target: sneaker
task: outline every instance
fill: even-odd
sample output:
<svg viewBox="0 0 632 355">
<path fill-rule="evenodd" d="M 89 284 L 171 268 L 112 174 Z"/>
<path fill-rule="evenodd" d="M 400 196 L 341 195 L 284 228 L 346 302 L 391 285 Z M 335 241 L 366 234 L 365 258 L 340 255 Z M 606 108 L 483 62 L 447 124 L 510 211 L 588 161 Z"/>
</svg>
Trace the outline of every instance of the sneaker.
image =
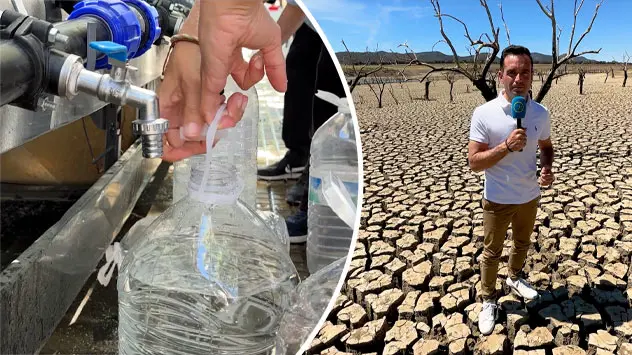
<svg viewBox="0 0 632 355">
<path fill-rule="evenodd" d="M 308 188 L 308 182 L 309 174 L 306 169 L 301 175 L 298 181 L 292 186 L 288 189 L 286 198 L 286 202 L 291 205 L 299 205 L 304 197 L 306 193 L 306 189 Z"/>
<path fill-rule="evenodd" d="M 520 278 L 514 282 L 511 278 L 507 277 L 506 283 L 511 289 L 515 293 L 526 300 L 532 300 L 538 298 L 538 292 L 525 281 L 524 279 Z"/>
<path fill-rule="evenodd" d="M 305 170 L 305 166 L 307 162 L 307 157 L 293 151 L 288 150 L 284 157 L 278 162 L 267 167 L 257 170 L 258 179 L 263 180 L 270 181 L 290 179 L 295 179 L 299 177 L 301 173 Z"/>
<path fill-rule="evenodd" d="M 301 243 L 305 243 L 307 239 L 307 220 L 308 216 L 306 211 L 299 210 L 296 214 L 290 216 L 286 219 L 286 223 L 291 244 Z"/>
<path fill-rule="evenodd" d="M 492 333 L 494 329 L 496 320 L 498 319 L 498 307 L 495 303 L 484 301 L 482 309 L 479 315 L 478 324 L 479 330 L 482 335 L 488 335 Z"/>
</svg>

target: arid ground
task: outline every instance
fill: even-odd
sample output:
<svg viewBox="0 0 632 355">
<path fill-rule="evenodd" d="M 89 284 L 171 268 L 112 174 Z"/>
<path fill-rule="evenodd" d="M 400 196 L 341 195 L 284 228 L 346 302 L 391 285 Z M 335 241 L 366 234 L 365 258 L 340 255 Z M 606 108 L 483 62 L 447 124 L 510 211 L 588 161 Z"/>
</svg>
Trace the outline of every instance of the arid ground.
<svg viewBox="0 0 632 355">
<path fill-rule="evenodd" d="M 436 81 L 430 87 L 430 101 L 423 100 L 423 84 L 392 84 L 394 99 L 387 88 L 384 93 L 384 107 L 380 109 L 367 85 L 358 86 L 353 92 L 361 131 L 364 171 L 364 192 L 361 225 L 350 270 L 336 303 L 308 353 L 333 354 L 352 353 L 395 354 L 499 354 L 503 353 L 534 354 L 632 353 L 632 139 L 632 82 L 622 88 L 623 72 L 617 72 L 604 85 L 605 74 L 587 74 L 584 86 L 584 96 L 579 94 L 576 75 L 565 76 L 556 83 L 542 103 L 551 110 L 556 182 L 544 189 L 523 275 L 541 292 L 540 300 L 526 303 L 509 293 L 504 286 L 508 253 L 511 243 L 511 229 L 505 243 L 497 287 L 500 292 L 500 317 L 493 335 L 480 336 L 476 320 L 481 307 L 479 265 L 483 238 L 481 201 L 484 175 L 469 170 L 466 157 L 470 119 L 473 109 L 484 102 L 482 96 L 461 79 L 454 86 L 454 103 L 449 102 L 447 81 Z M 540 88 L 536 78 L 534 93 Z"/>
</svg>

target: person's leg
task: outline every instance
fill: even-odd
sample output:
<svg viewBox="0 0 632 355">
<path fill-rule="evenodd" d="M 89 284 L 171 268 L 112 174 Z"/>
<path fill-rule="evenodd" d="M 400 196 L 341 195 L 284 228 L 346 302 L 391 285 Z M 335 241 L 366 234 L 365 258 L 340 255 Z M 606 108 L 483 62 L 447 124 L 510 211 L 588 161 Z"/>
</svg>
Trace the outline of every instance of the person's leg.
<svg viewBox="0 0 632 355">
<path fill-rule="evenodd" d="M 346 97 L 343 84 L 344 79 L 340 77 L 334 62 L 323 43 L 321 50 L 317 67 L 317 74 L 316 85 L 314 91 L 314 96 L 318 90 L 320 90 L 332 93 L 339 97 Z M 334 105 L 319 98 L 315 98 L 313 102 L 313 115 L 312 128 L 310 132 L 310 140 L 318 128 L 338 111 L 338 108 Z"/>
<path fill-rule="evenodd" d="M 495 203 L 484 199 L 483 204 L 484 250 L 482 255 L 481 270 L 481 290 L 483 300 L 490 301 L 494 301 L 499 260 L 501 256 L 506 233 L 516 206 Z"/>
<path fill-rule="evenodd" d="M 538 208 L 539 198 L 518 206 L 512 220 L 512 227 L 513 243 L 509 259 L 508 271 L 509 276 L 507 282 L 508 286 L 515 292 L 526 299 L 532 299 L 537 297 L 537 292 L 529 285 L 519 275 L 522 269 L 531 243 L 530 239 L 534 226 Z"/>
<path fill-rule="evenodd" d="M 299 177 L 305 166 L 309 149 L 313 95 L 312 93 L 316 79 L 316 69 L 321 41 L 317 33 L 310 29 L 307 25 L 302 25 L 296 33 L 286 59 L 286 69 L 288 80 L 288 86 L 284 98 L 282 129 L 282 138 L 288 151 L 280 161 L 262 169 L 258 169 L 258 178 L 262 180 L 271 180 L 294 179 Z"/>
<path fill-rule="evenodd" d="M 497 316 L 497 305 L 495 304 L 496 290 L 496 285 L 499 261 L 501 256 L 506 233 L 513 214 L 515 210 L 515 205 L 506 205 L 496 203 L 483 199 L 484 250 L 482 255 L 481 270 L 481 290 L 483 301 L 483 307 L 479 316 L 479 329 L 483 335 L 489 335 L 493 330 Z"/>
<path fill-rule="evenodd" d="M 286 69 L 288 81 L 288 86 L 284 98 L 282 137 L 286 147 L 290 150 L 300 151 L 305 154 L 309 151 L 310 137 L 310 122 L 312 114 L 312 106 L 314 97 L 313 92 L 317 77 L 317 66 L 322 42 L 318 34 L 307 25 L 303 24 L 296 33 L 286 60 Z"/>
</svg>

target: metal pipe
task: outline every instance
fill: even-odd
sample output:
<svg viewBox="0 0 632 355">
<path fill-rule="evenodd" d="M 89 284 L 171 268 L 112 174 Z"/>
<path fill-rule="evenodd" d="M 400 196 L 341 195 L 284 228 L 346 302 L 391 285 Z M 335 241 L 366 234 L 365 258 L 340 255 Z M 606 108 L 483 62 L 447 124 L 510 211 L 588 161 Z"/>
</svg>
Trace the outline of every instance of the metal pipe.
<svg viewBox="0 0 632 355">
<path fill-rule="evenodd" d="M 92 95 L 103 101 L 108 102 L 122 106 L 126 104 L 141 110 L 141 119 L 133 121 L 133 127 L 134 133 L 141 135 L 143 154 L 144 158 L 156 158 L 161 157 L 163 152 L 162 142 L 162 137 L 168 128 L 168 121 L 164 119 L 159 118 L 159 111 L 158 98 L 155 92 L 139 87 L 132 85 L 127 80 L 117 80 L 108 74 L 100 74 L 92 72 L 88 70 L 83 69 L 76 73 L 77 79 L 62 80 L 67 83 L 76 83 L 75 88 L 71 88 L 65 91 L 70 94 L 79 91 Z"/>
<path fill-rule="evenodd" d="M 35 72 L 34 63 L 29 59 L 30 57 L 27 51 L 14 40 L 4 40 L 0 42 L 0 53 L 2 54 L 0 58 L 0 106 L 10 103 L 27 92 L 35 79 Z"/>
</svg>

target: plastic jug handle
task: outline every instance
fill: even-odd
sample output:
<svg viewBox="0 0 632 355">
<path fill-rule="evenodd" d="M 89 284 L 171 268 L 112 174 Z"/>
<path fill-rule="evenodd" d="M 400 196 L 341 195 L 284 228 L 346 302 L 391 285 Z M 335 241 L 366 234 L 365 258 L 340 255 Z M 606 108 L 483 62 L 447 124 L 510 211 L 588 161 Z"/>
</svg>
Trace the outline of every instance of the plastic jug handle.
<svg viewBox="0 0 632 355">
<path fill-rule="evenodd" d="M 115 242 L 106 249 L 105 253 L 106 259 L 106 263 L 99 270 L 97 275 L 97 279 L 101 285 L 106 286 L 109 284 L 115 268 L 116 267 L 120 269 L 123 259 L 123 253 L 119 242 Z"/>
<path fill-rule="evenodd" d="M 350 110 L 348 101 L 345 97 L 339 98 L 335 94 L 322 90 L 318 90 L 315 96 L 334 105 L 338 107 L 338 112 L 350 114 Z"/>
<path fill-rule="evenodd" d="M 323 185 L 322 189 L 325 200 L 329 206 L 350 228 L 354 228 L 356 214 L 355 211 L 355 205 L 348 191 L 345 187 L 341 179 L 329 172 L 329 175 L 323 178 Z"/>
</svg>

